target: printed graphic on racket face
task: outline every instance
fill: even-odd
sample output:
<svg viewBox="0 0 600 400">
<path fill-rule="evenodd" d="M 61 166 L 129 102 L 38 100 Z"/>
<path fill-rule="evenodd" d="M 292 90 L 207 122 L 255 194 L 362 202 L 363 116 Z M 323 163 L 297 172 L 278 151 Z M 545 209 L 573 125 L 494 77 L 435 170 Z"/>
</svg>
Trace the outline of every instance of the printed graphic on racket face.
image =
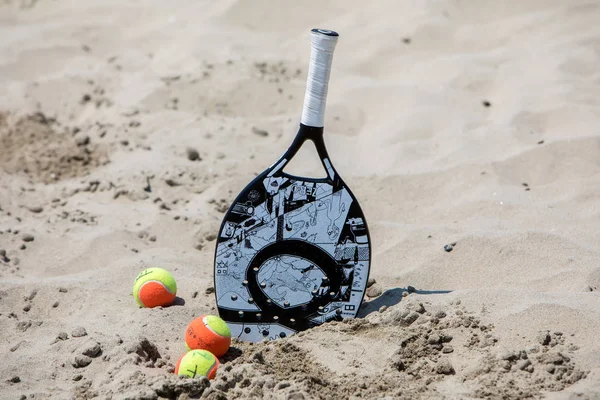
<svg viewBox="0 0 600 400">
<path fill-rule="evenodd" d="M 312 54 L 307 87 L 307 97 L 312 97 L 312 108 L 305 106 L 299 131 L 290 148 L 276 163 L 253 180 L 235 199 L 225 216 L 218 236 L 215 258 L 215 288 L 219 314 L 228 323 L 233 336 L 248 341 L 282 338 L 330 320 L 355 317 L 362 302 L 368 279 L 371 255 L 369 235 L 365 217 L 355 197 L 337 173 L 330 161 L 324 144 L 322 123 L 332 52 L 336 42 L 322 44 L 322 40 L 337 40 L 337 33 L 324 30 L 313 30 L 313 52 L 330 49 L 330 54 L 323 60 Z M 307 139 L 313 141 L 327 174 L 327 178 L 319 179 L 293 176 L 284 172 L 285 166 Z M 321 127 L 305 125 L 306 121 L 311 122 Z M 314 68 L 314 61 L 322 63 Z M 312 87 L 317 93 L 309 93 Z"/>
</svg>

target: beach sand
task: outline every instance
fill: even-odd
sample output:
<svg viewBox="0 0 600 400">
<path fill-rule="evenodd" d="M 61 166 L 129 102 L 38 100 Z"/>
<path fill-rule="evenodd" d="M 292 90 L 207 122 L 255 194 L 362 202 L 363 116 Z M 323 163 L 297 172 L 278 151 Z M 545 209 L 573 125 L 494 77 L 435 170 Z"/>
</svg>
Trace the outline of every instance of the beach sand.
<svg viewBox="0 0 600 400">
<path fill-rule="evenodd" d="M 330 2 L 204 1 L 4 0 L 0 2 L 0 250 L 0 399 L 41 399 L 272 398 L 276 399 L 343 398 L 503 398 L 600 399 L 600 27 L 600 4 L 596 1 L 334 1 Z M 334 58 L 325 123 L 325 139 L 333 162 L 360 201 L 369 223 L 373 245 L 372 284 L 357 319 L 330 323 L 283 340 L 256 344 L 234 342 L 214 381 L 178 378 L 171 371 L 185 348 L 183 336 L 186 325 L 198 315 L 216 312 L 213 284 L 214 239 L 225 211 L 240 189 L 286 150 L 298 127 L 306 80 L 310 28 L 333 29 L 341 33 Z M 139 309 L 131 294 L 132 281 L 141 270 L 155 265 L 170 270 L 178 281 L 178 304 L 165 308 Z M 311 152 L 302 152 L 295 163 L 300 172 L 323 175 Z"/>
</svg>

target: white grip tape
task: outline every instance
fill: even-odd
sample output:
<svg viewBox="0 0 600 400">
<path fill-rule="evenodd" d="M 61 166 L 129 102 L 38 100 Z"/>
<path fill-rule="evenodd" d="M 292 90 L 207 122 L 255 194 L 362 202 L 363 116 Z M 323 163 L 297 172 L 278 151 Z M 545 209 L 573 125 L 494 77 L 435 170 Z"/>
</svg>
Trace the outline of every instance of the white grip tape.
<svg viewBox="0 0 600 400">
<path fill-rule="evenodd" d="M 313 127 L 324 127 L 324 116 L 328 86 L 333 55 L 338 36 L 330 36 L 316 32 L 311 32 L 311 51 L 307 82 L 301 121 L 302 124 Z"/>
</svg>

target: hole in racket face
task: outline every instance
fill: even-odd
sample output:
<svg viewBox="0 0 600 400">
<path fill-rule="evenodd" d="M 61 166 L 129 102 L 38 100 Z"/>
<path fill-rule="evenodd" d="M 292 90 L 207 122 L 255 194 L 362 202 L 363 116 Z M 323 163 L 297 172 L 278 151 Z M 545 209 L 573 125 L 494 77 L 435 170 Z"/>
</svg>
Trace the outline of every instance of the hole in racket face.
<svg viewBox="0 0 600 400">
<path fill-rule="evenodd" d="M 312 141 L 307 140 L 300 148 L 293 158 L 288 162 L 283 170 L 284 173 L 295 176 L 301 177 L 305 177 L 313 179 L 323 179 L 328 177 L 323 167 L 315 146 Z"/>
<path fill-rule="evenodd" d="M 316 265 L 312 262 L 301 256 L 283 254 L 267 259 L 261 266 L 258 275 L 258 282 L 271 282 L 261 287 L 266 296 L 274 302 L 284 308 L 295 307 L 308 303 L 314 298 L 314 292 L 320 290 L 323 282 L 326 278 L 326 274 Z M 285 285 L 275 284 L 279 282 L 285 282 Z"/>
</svg>

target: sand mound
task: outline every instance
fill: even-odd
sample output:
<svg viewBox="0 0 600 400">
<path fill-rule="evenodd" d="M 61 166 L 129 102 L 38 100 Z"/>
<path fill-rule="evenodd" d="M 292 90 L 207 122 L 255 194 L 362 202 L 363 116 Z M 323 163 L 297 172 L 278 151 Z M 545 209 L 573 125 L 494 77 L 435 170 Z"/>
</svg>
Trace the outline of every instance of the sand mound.
<svg viewBox="0 0 600 400">
<path fill-rule="evenodd" d="M 93 169 L 108 162 L 106 153 L 97 145 L 90 142 L 89 136 L 82 134 L 76 135 L 74 131 L 60 125 L 55 119 L 38 112 L 34 114 L 16 118 L 14 122 L 7 113 L 0 113 L 0 146 L 2 150 L 0 154 L 0 168 L 7 174 L 25 174 L 30 181 L 47 183 L 89 174 Z"/>
<path fill-rule="evenodd" d="M 51 375 L 59 381 L 70 380 L 77 383 L 70 393 L 77 399 L 102 398 L 135 399 L 179 398 L 184 396 L 220 399 L 242 398 L 293 399 L 354 397 L 370 398 L 390 396 L 394 398 L 441 397 L 449 394 L 446 382 L 460 380 L 466 389 L 460 396 L 482 398 L 538 398 L 546 391 L 559 391 L 586 377 L 587 373 L 572 362 L 572 355 L 579 350 L 563 333 L 541 331 L 534 337 L 527 338 L 528 346 L 514 347 L 497 339 L 493 324 L 485 323 L 481 314 L 469 311 L 457 301 L 443 306 L 432 306 L 409 297 L 398 304 L 360 319 L 333 322 L 284 340 L 254 344 L 236 341 L 223 359 L 216 379 L 210 382 L 204 378 L 194 379 L 174 376 L 173 362 L 162 347 L 145 338 L 122 339 L 120 335 L 88 334 L 84 328 L 75 328 L 71 333 L 61 332 L 48 346 L 47 355 L 55 366 Z M 362 357 L 356 357 L 340 343 L 355 342 Z M 32 322 L 14 322 L 18 328 L 26 332 Z M 367 352 L 379 346 L 386 349 L 373 354 Z M 367 368 L 374 356 L 377 369 Z M 324 353 L 329 360 L 323 363 Z"/>
</svg>

